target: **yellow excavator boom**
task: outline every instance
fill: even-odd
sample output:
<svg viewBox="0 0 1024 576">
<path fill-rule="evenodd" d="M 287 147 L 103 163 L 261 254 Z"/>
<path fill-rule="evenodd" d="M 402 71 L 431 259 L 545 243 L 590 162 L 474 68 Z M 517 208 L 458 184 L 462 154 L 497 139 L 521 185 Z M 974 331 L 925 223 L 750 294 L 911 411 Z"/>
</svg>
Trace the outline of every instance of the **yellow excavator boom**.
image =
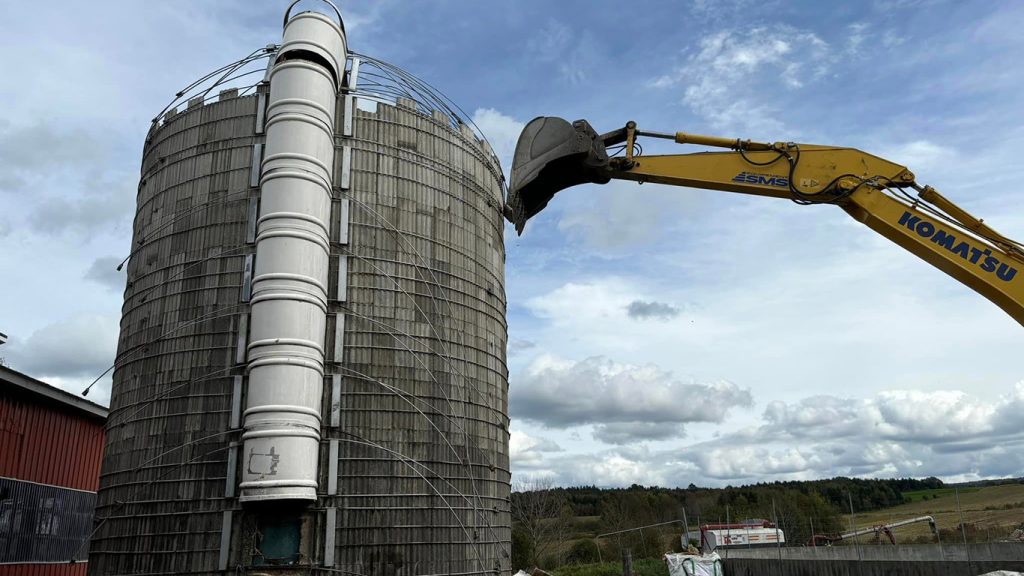
<svg viewBox="0 0 1024 576">
<path fill-rule="evenodd" d="M 567 122 L 558 118 L 539 117 L 527 125 L 517 144 L 505 214 L 521 234 L 527 220 L 542 210 L 558 190 L 586 182 L 603 183 L 616 179 L 707 189 L 789 199 L 801 204 L 833 203 L 851 216 L 989 299 L 1020 323 L 1024 325 L 1024 274 L 1017 273 L 1024 264 L 1022 246 L 1002 235 L 934 190 L 918 184 L 913 173 L 903 166 L 856 149 L 780 142 L 770 143 L 679 133 L 642 132 L 631 122 L 622 129 L 599 136 L 585 121 Z M 646 156 L 633 154 L 637 137 L 664 138 L 680 143 L 732 149 L 728 151 Z M 623 156 L 608 156 L 608 147 L 621 145 Z"/>
</svg>

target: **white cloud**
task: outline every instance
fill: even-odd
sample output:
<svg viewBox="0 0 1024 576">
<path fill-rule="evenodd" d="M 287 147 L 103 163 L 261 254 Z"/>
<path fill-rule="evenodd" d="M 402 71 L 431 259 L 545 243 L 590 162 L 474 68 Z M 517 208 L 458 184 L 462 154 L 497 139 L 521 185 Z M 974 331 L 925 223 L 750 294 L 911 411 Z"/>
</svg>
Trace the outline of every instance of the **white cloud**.
<svg viewBox="0 0 1024 576">
<path fill-rule="evenodd" d="M 708 23 L 734 22 L 738 19 L 752 21 L 764 14 L 777 13 L 780 8 L 779 0 L 693 0 L 690 7 L 691 14 L 702 21 L 701 24 Z"/>
<path fill-rule="evenodd" d="M 843 438 L 862 434 L 865 430 L 873 428 L 877 421 L 876 412 L 862 400 L 820 395 L 806 398 L 791 404 L 780 401 L 770 402 L 765 409 L 763 416 L 768 425 L 785 434 L 800 437 L 814 436 L 818 437 Z"/>
<path fill-rule="evenodd" d="M 957 295 L 955 284 L 936 272 L 926 294 L 905 280 L 912 258 L 866 232 L 854 251 L 805 262 L 807 270 L 787 270 L 783 264 L 798 257 L 781 246 L 794 229 L 808 243 L 861 229 L 841 219 L 819 231 L 784 219 L 762 229 L 751 215 L 764 212 L 752 206 L 707 223 L 723 236 L 700 237 L 712 248 L 706 261 L 699 258 L 705 249 L 691 246 L 656 260 L 653 276 L 632 278 L 606 276 L 570 282 L 527 300 L 526 309 L 539 325 L 529 333 L 540 349 L 581 357 L 602 353 L 588 372 L 588 363 L 552 360 L 513 372 L 510 392 L 514 417 L 523 418 L 521 398 L 528 398 L 547 425 L 571 426 L 560 434 L 578 430 L 604 445 L 650 444 L 655 450 L 625 458 L 645 471 L 638 478 L 713 484 L 836 476 L 946 476 L 969 470 L 974 477 L 1024 473 L 1024 463 L 1008 447 L 1024 445 L 1024 434 L 1015 430 L 1013 413 L 1024 413 L 1024 383 L 1008 390 L 941 363 L 941 359 L 982 355 L 1005 338 L 1013 342 L 1018 326 L 1007 320 L 998 337 L 991 329 L 964 338 L 920 337 L 957 327 L 968 331 L 980 313 L 1002 314 L 975 295 L 963 292 L 952 301 L 935 290 L 945 287 Z M 610 357 L 646 360 L 660 366 L 655 371 L 696 375 L 683 381 L 698 383 L 728 379 L 763 402 L 755 411 L 736 403 L 719 423 L 687 423 L 685 413 L 632 415 L 622 405 L 659 403 L 661 387 L 631 372 L 618 387 L 599 368 Z M 565 441 L 566 452 L 545 461 L 544 470 L 568 481 L 581 469 L 612 457 L 600 445 Z M 685 315 L 671 322 L 637 322 L 628 315 L 630 302 L 681 302 Z M 802 208 L 770 203 L 772 218 Z M 742 223 L 742 234 L 727 230 L 729 220 Z M 701 394 L 671 392 L 672 397 L 699 398 Z M 872 363 L 851 360 L 852 349 L 858 358 L 872 357 Z"/>
<path fill-rule="evenodd" d="M 577 362 L 542 354 L 522 373 L 516 375 L 511 384 L 510 411 L 513 417 L 539 423 L 549 427 L 562 428 L 587 424 L 606 425 L 611 424 L 713 422 L 721 422 L 732 407 L 749 406 L 752 402 L 750 392 L 730 382 L 684 382 L 654 365 L 641 366 L 618 363 L 603 357 L 593 357 Z M 644 432 L 653 432 L 657 438 L 664 437 L 665 429 L 657 427 L 647 429 L 635 426 L 627 432 L 635 438 Z M 624 430 L 602 428 L 597 435 L 611 438 L 622 437 Z"/>
<path fill-rule="evenodd" d="M 557 201 L 560 212 L 557 228 L 572 244 L 582 246 L 591 254 L 606 257 L 618 257 L 635 252 L 639 247 L 655 244 L 663 238 L 672 236 L 674 232 L 701 215 L 702 199 L 686 190 L 655 186 L 640 186 L 632 182 L 616 180 L 604 185 L 571 189 L 561 192 Z"/>
<path fill-rule="evenodd" d="M 773 450 L 755 445 L 748 446 L 713 448 L 696 452 L 695 456 L 702 473 L 707 477 L 724 480 L 730 480 L 793 474 L 807 471 L 811 463 L 810 459 L 797 448 L 785 448 Z"/>
<path fill-rule="evenodd" d="M 631 421 L 629 422 L 619 422 L 603 423 L 594 425 L 593 438 L 606 444 L 622 445 L 654 440 L 678 439 L 685 436 L 684 424 L 673 422 L 661 422 Z"/>
<path fill-rule="evenodd" d="M 670 74 L 658 77 L 650 85 L 662 88 L 677 85 L 684 86 L 682 101 L 716 129 L 734 132 L 767 134 L 782 132 L 786 126 L 778 116 L 784 113 L 775 101 L 794 98 L 788 93 L 822 77 L 829 69 L 832 57 L 828 44 L 815 33 L 782 25 L 745 30 L 724 30 L 704 36 L 700 41 L 696 53 L 690 55 L 685 65 Z"/>
<path fill-rule="evenodd" d="M 521 431 L 514 429 L 510 432 L 509 448 L 510 458 L 519 466 L 529 468 L 545 462 L 545 453 L 560 452 L 563 450 L 554 442 L 542 437 L 536 437 Z"/>
<path fill-rule="evenodd" d="M 957 390 L 900 390 L 882 391 L 869 398 L 860 399 L 831 396 L 814 396 L 795 403 L 771 402 L 764 411 L 764 419 L 768 425 L 788 436 L 799 438 L 833 438 L 870 437 L 883 441 L 924 443 L 934 447 L 943 444 L 959 445 L 984 436 L 990 442 L 1000 437 L 1015 438 L 1024 432 L 1006 423 L 1015 412 L 1024 407 L 1024 383 L 1017 383 L 1010 392 L 991 399 L 985 399 Z"/>
<path fill-rule="evenodd" d="M 133 186 L 130 179 L 120 179 L 113 175 L 95 175 L 95 179 L 83 184 L 84 190 L 79 194 L 73 194 L 66 188 L 59 193 L 47 194 L 38 199 L 28 215 L 28 224 L 35 230 L 43 234 L 56 236 L 69 234 L 79 238 L 90 238 L 99 234 L 114 232 L 117 227 L 126 228 L 132 212 L 132 206 L 134 201 Z"/>
<path fill-rule="evenodd" d="M 553 65 L 564 82 L 571 85 L 578 85 L 589 79 L 594 68 L 601 64 L 601 46 L 588 31 L 572 27 L 555 19 L 550 19 L 526 40 L 526 50 L 538 61 Z"/>
<path fill-rule="evenodd" d="M 513 466 L 515 476 L 526 477 L 538 474 L 551 479 L 555 484 L 568 485 L 627 486 L 635 483 L 645 485 L 685 485 L 698 474 L 696 466 L 688 459 L 679 459 L 670 454 L 655 452 L 645 448 L 633 448 L 618 446 L 610 449 L 583 453 L 560 453 L 547 458 L 542 462 L 534 462 L 527 466 L 521 466 L 515 460 Z"/>
<path fill-rule="evenodd" d="M 881 418 L 880 433 L 889 438 L 924 441 L 954 440 L 972 436 L 990 429 L 994 423 L 990 420 L 996 411 L 996 406 L 990 403 L 971 398 L 966 393 L 959 391 L 892 391 L 880 393 L 872 403 Z"/>
<path fill-rule="evenodd" d="M 550 18 L 537 32 L 531 39 L 528 45 L 531 52 L 541 59 L 547 61 L 556 60 L 570 48 L 574 35 L 571 29 L 566 25 Z"/>
<path fill-rule="evenodd" d="M 644 477 L 651 477 L 645 469 L 644 462 L 628 458 L 620 454 L 612 453 L 605 458 L 589 464 L 589 472 L 596 478 L 600 478 L 609 485 L 625 485 L 643 481 Z"/>
<path fill-rule="evenodd" d="M 55 172 L 62 174 L 100 162 L 104 156 L 101 141 L 97 136 L 78 128 L 56 129 L 52 122 L 39 120 L 28 124 L 17 124 L 0 117 L 0 192 L 19 192 L 29 184 L 50 176 Z"/>
<path fill-rule="evenodd" d="M 125 272 L 117 270 L 117 267 L 122 260 L 121 258 L 114 256 L 96 258 L 82 278 L 96 282 L 115 292 L 123 292 L 126 282 Z"/>
<path fill-rule="evenodd" d="M 917 139 L 894 146 L 884 146 L 879 149 L 878 155 L 891 161 L 908 167 L 917 174 L 922 174 L 939 169 L 956 157 L 956 151 L 951 148 L 937 144 L 928 140 Z"/>
<path fill-rule="evenodd" d="M 479 108 L 473 113 L 472 121 L 480 130 L 489 142 L 502 165 L 507 178 L 511 167 L 514 150 L 520 134 L 525 124 L 496 110 L 489 108 Z"/>
<path fill-rule="evenodd" d="M 883 32 L 881 40 L 882 46 L 888 49 L 891 49 L 900 46 L 906 42 L 906 38 L 895 30 L 890 29 Z"/>
<path fill-rule="evenodd" d="M 118 321 L 113 317 L 87 314 L 70 318 L 44 326 L 25 338 L 11 334 L 10 342 L 4 347 L 5 360 L 13 369 L 76 393 L 106 370 L 114 361 L 119 330 Z M 99 384 L 90 398 L 103 400 L 109 397 L 109 379 Z"/>
<path fill-rule="evenodd" d="M 1024 475 L 1024 433 L 1018 428 L 1019 416 L 1024 405 L 1024 383 L 1019 383 L 1009 392 L 989 401 L 958 391 L 891 391 L 863 400 L 825 396 L 808 397 L 790 405 L 771 404 L 760 420 L 705 441 L 661 442 L 655 450 L 637 442 L 651 440 L 658 425 L 648 426 L 647 438 L 630 438 L 630 426 L 595 426 L 595 439 L 616 445 L 614 433 L 622 431 L 621 444 L 611 449 L 568 450 L 550 458 L 540 453 L 528 463 L 565 484 L 578 480 L 581 474 L 597 485 L 623 486 L 638 482 L 666 485 L 685 485 L 692 481 L 705 486 L 792 479 L 808 479 L 838 476 L 875 477 L 936 476 L 963 480 Z"/>
<path fill-rule="evenodd" d="M 846 52 L 852 55 L 858 54 L 866 38 L 866 33 L 870 27 L 867 22 L 856 22 L 847 26 Z"/>
</svg>

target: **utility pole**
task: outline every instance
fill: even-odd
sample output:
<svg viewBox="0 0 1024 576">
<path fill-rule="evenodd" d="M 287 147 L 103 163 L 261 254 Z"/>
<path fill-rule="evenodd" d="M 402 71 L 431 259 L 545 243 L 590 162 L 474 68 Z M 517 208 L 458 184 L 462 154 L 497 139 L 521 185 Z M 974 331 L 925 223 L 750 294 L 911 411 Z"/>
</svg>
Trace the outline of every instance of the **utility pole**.
<svg viewBox="0 0 1024 576">
<path fill-rule="evenodd" d="M 772 501 L 772 507 L 773 523 L 775 527 L 776 542 L 777 546 L 779 560 L 782 560 L 781 544 L 779 536 L 779 527 L 778 518 L 776 510 L 775 500 L 773 496 Z"/>
<path fill-rule="evenodd" d="M 690 541 L 688 520 L 685 505 L 682 509 L 683 522 L 684 526 L 683 534 L 681 543 L 684 554 L 688 549 Z"/>
<path fill-rule="evenodd" d="M 962 538 L 969 567 L 971 566 L 971 556 L 969 547 L 967 542 L 965 522 L 960 502 L 958 488 L 954 487 L 956 502 L 959 515 Z"/>
<path fill-rule="evenodd" d="M 852 502 L 852 494 L 848 490 L 848 499 L 850 511 L 850 515 L 851 531 L 856 533 L 856 527 L 854 510 Z M 858 561 L 862 561 L 861 551 L 859 545 L 859 541 L 855 535 L 853 538 L 858 557 Z"/>
</svg>

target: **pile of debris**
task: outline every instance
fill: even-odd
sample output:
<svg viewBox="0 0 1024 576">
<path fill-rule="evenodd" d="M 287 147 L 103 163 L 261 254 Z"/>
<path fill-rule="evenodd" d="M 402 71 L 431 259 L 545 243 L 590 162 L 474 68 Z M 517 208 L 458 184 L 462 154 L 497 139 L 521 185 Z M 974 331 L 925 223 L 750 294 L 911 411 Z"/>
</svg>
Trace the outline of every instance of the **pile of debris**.
<svg viewBox="0 0 1024 576">
<path fill-rule="evenodd" d="M 1024 542 L 1024 524 L 1022 524 L 1011 533 L 1008 539 L 1011 541 Z"/>
</svg>

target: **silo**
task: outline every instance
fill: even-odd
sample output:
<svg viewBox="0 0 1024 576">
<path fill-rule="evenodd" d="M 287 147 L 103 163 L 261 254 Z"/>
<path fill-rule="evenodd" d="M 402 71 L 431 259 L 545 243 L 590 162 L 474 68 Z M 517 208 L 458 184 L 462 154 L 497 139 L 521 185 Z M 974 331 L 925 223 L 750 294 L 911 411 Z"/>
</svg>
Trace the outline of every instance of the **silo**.
<svg viewBox="0 0 1024 576">
<path fill-rule="evenodd" d="M 91 574 L 344 573 L 361 575 L 506 574 L 510 571 L 509 481 L 502 177 L 496 158 L 453 105 L 423 82 L 370 57 L 347 54 L 341 16 L 329 7 L 325 13 L 287 13 L 283 44 L 257 51 L 178 95 L 188 105 L 165 111 L 154 123 L 145 144 L 103 470 L 90 561 Z M 240 90 L 223 88 L 252 66 L 268 64 L 260 82 Z"/>
</svg>

